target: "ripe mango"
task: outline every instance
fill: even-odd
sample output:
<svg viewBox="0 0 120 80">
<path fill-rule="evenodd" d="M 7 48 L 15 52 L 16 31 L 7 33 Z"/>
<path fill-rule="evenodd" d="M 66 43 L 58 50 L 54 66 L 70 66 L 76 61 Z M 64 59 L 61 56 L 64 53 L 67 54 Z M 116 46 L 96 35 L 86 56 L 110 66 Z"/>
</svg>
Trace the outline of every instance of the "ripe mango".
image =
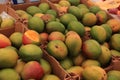
<svg viewBox="0 0 120 80">
<path fill-rule="evenodd" d="M 84 55 L 88 58 L 93 59 L 97 59 L 100 55 L 102 51 L 100 44 L 95 40 L 91 39 L 84 41 L 82 47 L 83 55 Z"/>
<path fill-rule="evenodd" d="M 82 41 L 79 35 L 80 34 L 78 34 L 74 31 L 68 31 L 66 35 L 66 38 L 65 43 L 68 49 L 70 57 L 71 56 L 76 56 L 80 53 L 82 45 Z"/>
<path fill-rule="evenodd" d="M 11 18 L 8 18 L 4 19 L 1 23 L 1 28 L 7 28 L 14 27 L 14 23 L 15 23 L 13 19 Z"/>
<path fill-rule="evenodd" d="M 9 38 L 6 38 L 8 37 L 2 34 L 0 34 L 0 48 L 5 48 L 3 47 L 11 46 L 11 40 L 10 42 Z"/>
<path fill-rule="evenodd" d="M 65 59 L 68 53 L 67 47 L 63 41 L 59 40 L 54 40 L 50 41 L 47 45 L 46 49 L 48 53 L 54 57 L 59 60 Z"/>
<path fill-rule="evenodd" d="M 84 80 L 107 80 L 107 75 L 104 69 L 100 67 L 96 66 L 88 66 L 90 67 L 86 67 L 83 71 L 82 73 L 83 77 Z"/>
<path fill-rule="evenodd" d="M 40 62 L 34 61 L 29 61 L 29 62 L 25 64 L 21 73 L 21 76 L 23 80 L 27 80 L 32 79 L 39 80 L 43 77 L 44 71 L 40 64 L 38 63 Z"/>
</svg>

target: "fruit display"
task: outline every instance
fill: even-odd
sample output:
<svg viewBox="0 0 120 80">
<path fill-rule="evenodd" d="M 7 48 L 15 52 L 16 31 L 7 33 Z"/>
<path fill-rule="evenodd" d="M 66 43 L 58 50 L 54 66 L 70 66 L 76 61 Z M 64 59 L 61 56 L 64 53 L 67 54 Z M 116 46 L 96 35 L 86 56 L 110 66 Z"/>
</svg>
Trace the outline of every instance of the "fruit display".
<svg viewBox="0 0 120 80">
<path fill-rule="evenodd" d="M 0 46 L 2 51 L 5 53 L 8 54 L 7 52 L 4 52 L 7 49 L 13 53 L 10 54 L 17 54 L 13 56 L 12 56 L 14 60 L 14 62 L 12 62 L 13 60 L 7 60 L 4 64 L 0 66 L 2 69 L 8 67 L 14 69 L 11 67 L 15 67 L 19 76 L 19 80 L 20 78 L 24 80 L 32 79 L 39 80 L 46 80 L 53 79 L 60 80 L 59 75 L 63 77 L 64 74 L 59 74 L 63 71 L 57 72 L 58 75 L 56 75 L 52 74 L 52 70 L 50 68 L 54 67 L 52 66 L 48 66 L 48 64 L 43 57 L 44 53 L 45 53 L 50 56 L 57 61 L 58 65 L 62 67 L 62 69 L 74 79 L 77 80 L 77 78 L 81 80 L 110 80 L 112 79 L 119 80 L 119 76 L 118 75 L 120 71 L 118 70 L 112 70 L 106 71 L 105 69 L 111 65 L 112 59 L 115 56 L 120 57 L 120 45 L 119 40 L 120 34 L 120 22 L 118 19 L 112 18 L 109 16 L 107 12 L 103 10 L 99 7 L 95 5 L 89 6 L 89 7 L 85 4 L 81 3 L 83 2 L 79 0 L 61 0 L 56 3 L 51 3 L 50 1 L 41 3 L 39 5 L 35 5 L 29 6 L 25 9 L 21 9 L 15 10 L 16 13 L 22 20 L 27 22 L 27 26 L 25 22 L 25 26 L 29 29 L 23 33 L 14 32 L 9 38 L 8 40 L 6 36 L 4 40 L 0 40 L 3 45 Z M 55 9 L 52 8 L 50 4 L 54 5 Z M 9 66 L 8 63 L 9 61 L 11 61 Z M 3 72 L 2 75 L 4 74 L 4 70 L 0 72 Z M 3 61 L 8 58 L 6 58 L 1 61 Z M 43 75 L 46 73 L 48 75 Z M 13 47 L 8 47 L 8 46 L 12 46 Z M 36 74 L 37 75 L 32 75 L 32 74 Z M 57 69 L 55 66 L 54 68 Z M 15 65 L 18 64 L 17 66 Z"/>
<path fill-rule="evenodd" d="M 61 80 L 61 78 L 52 71 L 56 71 L 53 68 L 56 64 L 53 61 L 54 65 L 49 62 L 50 61 L 53 59 L 51 59 L 49 60 L 47 56 L 45 56 L 45 54 L 40 46 L 40 45 L 40 41 L 38 42 L 34 42 L 37 41 L 41 38 L 40 37 L 40 34 L 38 40 L 37 39 L 37 37 L 32 35 L 33 34 L 35 35 L 38 34 L 36 31 L 32 30 L 28 30 L 24 32 L 26 33 L 16 32 L 12 33 L 8 38 L 5 34 L 0 34 L 0 58 L 0 80 L 31 80 L 29 79 L 38 80 Z M 25 37 L 25 36 L 27 36 L 26 40 Z M 33 40 L 34 38 L 34 41 L 31 41 Z M 29 35 L 30 33 L 31 35 Z M 25 43 L 26 41 L 26 45 Z M 59 70 L 59 67 L 58 68 Z M 7 75 L 8 74 L 10 75 Z"/>
</svg>

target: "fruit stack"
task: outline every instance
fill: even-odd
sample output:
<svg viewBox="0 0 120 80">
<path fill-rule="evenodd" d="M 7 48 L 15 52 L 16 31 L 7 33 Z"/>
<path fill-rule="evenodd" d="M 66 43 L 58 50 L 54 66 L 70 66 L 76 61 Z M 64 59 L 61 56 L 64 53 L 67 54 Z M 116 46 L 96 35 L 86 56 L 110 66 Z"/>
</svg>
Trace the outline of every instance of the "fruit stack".
<svg viewBox="0 0 120 80">
<path fill-rule="evenodd" d="M 57 3 L 53 3 L 57 8 L 61 10 L 61 8 L 67 12 L 61 15 L 58 15 L 57 12 L 50 7 L 49 3 L 40 3 L 39 5 L 26 7 L 26 10 L 22 9 L 16 10 L 16 12 L 21 18 L 23 17 L 23 18 L 27 19 L 28 23 L 27 22 L 27 27 L 29 30 L 24 33 L 23 36 L 23 44 L 26 45 L 21 47 L 24 48 L 27 44 L 38 45 L 48 52 L 47 53 L 55 58 L 64 69 L 67 73 L 73 73 L 77 75 L 82 79 L 87 80 L 91 79 L 92 80 L 110 80 L 116 78 L 116 80 L 120 80 L 120 76 L 118 76 L 118 74 L 120 75 L 120 71 L 116 70 L 112 70 L 107 72 L 103 69 L 109 66 L 111 62 L 112 56 L 120 56 L 120 42 L 119 44 L 120 37 L 120 33 L 119 35 L 120 29 L 120 24 L 119 20 L 111 18 L 110 18 L 106 12 L 97 6 L 89 6 L 89 7 L 84 4 L 81 3 L 80 0 L 61 0 Z M 21 58 L 24 58 L 23 54 L 20 54 Z M 28 51 L 34 50 L 30 48 Z M 19 51 L 20 50 L 23 53 L 20 47 Z M 25 17 L 22 15 L 27 15 Z M 27 51 L 28 50 L 23 50 L 23 51 Z M 38 58 L 34 58 L 32 59 L 36 59 Z"/>
<path fill-rule="evenodd" d="M 63 80 L 65 75 L 66 76 L 69 77 L 69 76 L 54 59 L 55 58 L 50 57 L 49 55 L 45 54 L 40 46 L 41 42 L 40 35 L 34 30 L 28 30 L 27 27 L 18 21 L 17 21 L 14 26 L 14 28 L 12 32 L 8 31 L 8 34 L 3 34 L 0 31 L 0 53 L 1 57 L 0 64 L 0 80 L 26 80 L 30 79 L 37 80 L 49 80 L 47 79 L 54 80 Z M 10 13 L 10 14 L 14 15 L 11 13 Z M 9 76 L 7 75 L 8 73 L 9 75 Z M 7 33 L 7 31 L 5 32 Z M 58 73 L 59 72 L 61 73 Z"/>
<path fill-rule="evenodd" d="M 31 79 L 38 80 L 57 80 L 63 80 L 65 75 L 67 75 L 67 74 L 54 58 L 49 56 L 50 55 L 46 54 L 44 50 L 39 46 L 39 37 L 40 37 L 38 33 L 37 32 L 33 30 L 28 30 L 24 32 L 26 33 L 22 33 L 22 29 L 21 28 L 21 32 L 14 32 L 8 37 L 5 35 L 1 33 L 0 34 L 0 67 L 0 79 L 3 80 L 27 80 Z M 59 71 L 60 71 L 60 73 L 56 72 Z M 61 74 L 63 75 L 60 75 Z"/>
</svg>

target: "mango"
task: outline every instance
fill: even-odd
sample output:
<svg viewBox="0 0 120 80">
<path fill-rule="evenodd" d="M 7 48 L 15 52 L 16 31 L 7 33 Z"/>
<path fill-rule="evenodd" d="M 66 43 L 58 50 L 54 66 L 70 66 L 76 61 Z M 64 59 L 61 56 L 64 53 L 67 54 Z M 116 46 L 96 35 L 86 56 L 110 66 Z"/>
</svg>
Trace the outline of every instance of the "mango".
<svg viewBox="0 0 120 80">
<path fill-rule="evenodd" d="M 84 80 L 107 80 L 107 74 L 103 68 L 96 66 L 88 66 L 90 67 L 86 67 L 83 71 L 82 73 L 83 77 Z"/>
<path fill-rule="evenodd" d="M 18 59 L 16 65 L 14 66 L 14 70 L 19 74 L 20 74 L 23 68 L 26 63 L 20 59 Z"/>
<path fill-rule="evenodd" d="M 92 27 L 90 31 L 90 33 L 91 37 L 100 43 L 104 43 L 107 37 L 107 33 L 105 29 L 103 27 L 96 25 Z M 102 33 L 102 37 L 101 35 Z"/>
<path fill-rule="evenodd" d="M 95 14 L 91 12 L 87 12 L 89 13 L 84 14 L 82 19 L 82 23 L 86 26 L 92 26 L 96 24 L 97 20 L 97 18 Z"/>
<path fill-rule="evenodd" d="M 43 32 L 39 34 L 41 42 L 42 43 L 47 42 L 49 34 L 45 32 Z"/>
<path fill-rule="evenodd" d="M 38 13 L 42 13 L 42 9 L 41 11 L 37 6 L 29 6 L 28 8 L 27 6 L 26 12 L 33 16 L 34 14 Z"/>
<path fill-rule="evenodd" d="M 112 49 L 116 49 L 114 50 L 120 51 L 120 41 L 119 43 L 120 39 L 120 34 L 116 33 L 117 34 L 113 34 L 110 39 L 110 46 Z"/>
<path fill-rule="evenodd" d="M 112 49 L 110 50 L 113 57 L 114 56 L 120 56 L 120 52 L 116 50 Z"/>
<path fill-rule="evenodd" d="M 65 43 L 68 49 L 69 55 L 72 56 L 76 56 L 80 53 L 82 45 L 82 41 L 80 35 L 79 37 L 79 33 L 78 35 L 75 31 L 68 31 L 66 35 Z"/>
<path fill-rule="evenodd" d="M 16 10 L 15 12 L 20 16 L 21 16 L 25 14 L 27 14 L 27 12 L 23 10 Z"/>
<path fill-rule="evenodd" d="M 61 59 L 60 64 L 65 70 L 68 69 L 73 66 L 73 63 L 71 59 L 70 58 L 66 58 L 62 60 Z"/>
<path fill-rule="evenodd" d="M 65 0 L 60 0 L 58 4 L 63 7 L 65 6 L 66 7 L 70 7 L 71 5 L 69 1 Z"/>
<path fill-rule="evenodd" d="M 39 9 L 43 12 L 41 13 L 46 13 L 46 11 L 50 9 L 50 7 L 48 3 L 41 3 L 38 5 Z"/>
<path fill-rule="evenodd" d="M 17 47 L 15 48 L 19 48 L 22 44 L 22 40 L 23 34 L 20 32 L 15 32 L 11 34 L 9 38 L 12 44 L 12 46 Z"/>
<path fill-rule="evenodd" d="M 86 57 L 90 59 L 96 59 L 101 55 L 102 51 L 100 44 L 95 40 L 94 39 L 90 39 L 85 41 L 84 40 L 82 47 L 83 56 L 84 54 L 85 56 Z"/>
<path fill-rule="evenodd" d="M 102 24 L 101 27 L 103 27 L 105 29 L 106 33 L 106 41 L 109 41 L 111 36 L 112 36 L 112 32 L 113 33 L 111 28 L 109 24 L 105 23 L 106 24 Z"/>
<path fill-rule="evenodd" d="M 52 68 L 50 64 L 47 60 L 43 59 L 40 59 L 40 63 L 44 71 L 44 75 L 51 74 L 52 70 Z"/>
<path fill-rule="evenodd" d="M 10 68 L 15 66 L 19 57 L 16 51 L 12 49 L 8 48 L 1 48 L 0 51 L 0 68 Z"/>
<path fill-rule="evenodd" d="M 46 49 L 48 53 L 54 57 L 59 60 L 65 59 L 66 58 L 68 54 L 68 50 L 67 47 L 63 41 L 59 40 L 54 40 L 50 41 L 47 45 Z"/>
<path fill-rule="evenodd" d="M 57 12 L 55 10 L 51 9 L 50 9 L 46 11 L 46 14 L 50 14 L 56 17 L 57 17 Z"/>
<path fill-rule="evenodd" d="M 62 33 L 58 31 L 53 31 L 55 32 L 51 32 L 48 37 L 49 42 L 50 41 L 54 40 L 58 40 L 65 41 L 65 35 Z"/>
<path fill-rule="evenodd" d="M 80 9 L 83 8 L 87 8 L 87 6 L 86 5 L 81 3 L 82 4 L 80 4 L 76 6 Z"/>
<path fill-rule="evenodd" d="M 0 28 L 9 28 L 14 27 L 14 25 L 15 21 L 11 18 L 8 18 L 4 19 L 1 23 L 1 27 Z"/>
<path fill-rule="evenodd" d="M 8 37 L 3 34 L 0 34 L 0 48 L 4 48 L 5 47 L 13 45 L 11 43 L 11 42 Z"/>
<path fill-rule="evenodd" d="M 23 32 L 22 38 L 22 42 L 24 45 L 29 44 L 34 44 L 39 45 L 41 43 L 41 39 L 40 38 L 39 33 L 33 30 L 27 30 L 27 32 L 26 30 L 24 34 Z M 11 37 L 12 39 L 12 36 Z"/>
<path fill-rule="evenodd" d="M 83 68 L 91 66 L 99 66 L 100 67 L 101 66 L 100 62 L 96 61 L 98 60 L 86 59 L 88 60 L 83 61 L 82 66 Z"/>
<path fill-rule="evenodd" d="M 120 31 L 120 21 L 116 19 L 109 19 L 107 22 L 108 25 L 110 25 L 110 29 L 111 28 L 113 33 L 116 33 Z"/>
<path fill-rule="evenodd" d="M 108 18 L 108 16 L 106 12 L 102 10 L 101 10 L 96 13 L 97 21 L 98 24 L 103 24 L 107 22 Z"/>
<path fill-rule="evenodd" d="M 53 32 L 54 31 L 58 31 L 64 33 L 65 31 L 65 27 L 62 23 L 55 21 L 51 21 L 47 23 L 46 26 L 46 32 L 49 33 Z"/>
<path fill-rule="evenodd" d="M 69 1 L 71 5 L 75 5 L 76 6 L 80 4 L 80 0 L 67 0 Z"/>
<path fill-rule="evenodd" d="M 50 75 L 46 75 L 41 79 L 44 80 L 59 80 L 61 79 L 57 76 L 53 74 L 48 74 Z"/>
<path fill-rule="evenodd" d="M 19 49 L 19 55 L 22 60 L 26 62 L 33 61 L 39 61 L 41 58 L 43 53 L 42 49 L 38 46 L 34 44 L 28 44 L 21 46 Z"/>
<path fill-rule="evenodd" d="M 31 61 L 25 64 L 21 73 L 21 75 L 22 79 L 27 80 L 32 79 L 39 80 L 43 77 L 44 71 L 40 64 L 38 63 L 40 62 L 35 61 Z"/>
<path fill-rule="evenodd" d="M 74 15 L 75 17 L 76 15 L 76 18 L 80 20 L 82 16 L 82 12 L 80 11 L 78 7 L 74 6 L 70 6 L 68 9 L 68 13 L 70 13 Z"/>
<path fill-rule="evenodd" d="M 102 52 L 98 59 L 98 60 L 101 64 L 103 66 L 107 66 L 110 61 L 112 57 L 110 50 L 106 47 L 105 46 L 101 46 Z"/>
<path fill-rule="evenodd" d="M 43 20 L 40 18 L 35 16 L 31 18 L 28 20 L 28 27 L 29 29 L 37 31 L 38 33 L 43 32 L 44 28 L 44 24 L 45 25 Z"/>
<path fill-rule="evenodd" d="M 94 6 L 89 7 L 90 12 L 94 13 L 95 14 L 99 11 L 101 10 L 99 6 L 94 5 Z"/>
<path fill-rule="evenodd" d="M 81 37 L 84 36 L 85 32 L 85 30 L 84 25 L 80 22 L 76 21 L 72 21 L 68 24 L 67 29 L 69 31 L 74 31 L 78 33 Z"/>
<path fill-rule="evenodd" d="M 41 18 L 44 14 L 42 13 L 38 13 L 34 14 L 34 16 Z"/>
<path fill-rule="evenodd" d="M 80 66 L 85 59 L 85 56 L 81 55 L 83 54 L 81 53 L 77 56 L 72 58 L 72 60 L 75 66 Z"/>
<path fill-rule="evenodd" d="M 0 72 L 0 79 L 3 80 L 21 80 L 20 76 L 14 69 L 10 68 L 4 68 L 6 69 L 1 69 Z M 8 74 L 9 74 L 9 75 L 8 76 Z"/>
<path fill-rule="evenodd" d="M 120 75 L 120 71 L 114 70 L 112 70 L 107 73 L 108 79 L 106 80 L 120 80 L 120 76 L 118 75 Z"/>
<path fill-rule="evenodd" d="M 75 21 L 79 21 L 77 19 L 74 15 L 70 13 L 67 13 L 63 15 L 60 17 L 60 22 L 66 26 L 70 23 L 68 22 Z"/>
</svg>

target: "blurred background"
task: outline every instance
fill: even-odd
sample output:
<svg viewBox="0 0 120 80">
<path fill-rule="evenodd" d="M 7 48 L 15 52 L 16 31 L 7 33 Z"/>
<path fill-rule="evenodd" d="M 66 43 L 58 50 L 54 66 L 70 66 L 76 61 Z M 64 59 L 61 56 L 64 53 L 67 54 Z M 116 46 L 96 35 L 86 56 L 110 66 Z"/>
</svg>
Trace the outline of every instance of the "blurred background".
<svg viewBox="0 0 120 80">
<path fill-rule="evenodd" d="M 14 3 L 15 4 L 24 3 L 24 0 L 11 0 L 13 4 Z M 0 0 L 0 4 L 1 2 L 2 4 L 7 2 L 9 0 Z M 30 0 L 31 2 L 38 1 L 40 0 Z"/>
</svg>

